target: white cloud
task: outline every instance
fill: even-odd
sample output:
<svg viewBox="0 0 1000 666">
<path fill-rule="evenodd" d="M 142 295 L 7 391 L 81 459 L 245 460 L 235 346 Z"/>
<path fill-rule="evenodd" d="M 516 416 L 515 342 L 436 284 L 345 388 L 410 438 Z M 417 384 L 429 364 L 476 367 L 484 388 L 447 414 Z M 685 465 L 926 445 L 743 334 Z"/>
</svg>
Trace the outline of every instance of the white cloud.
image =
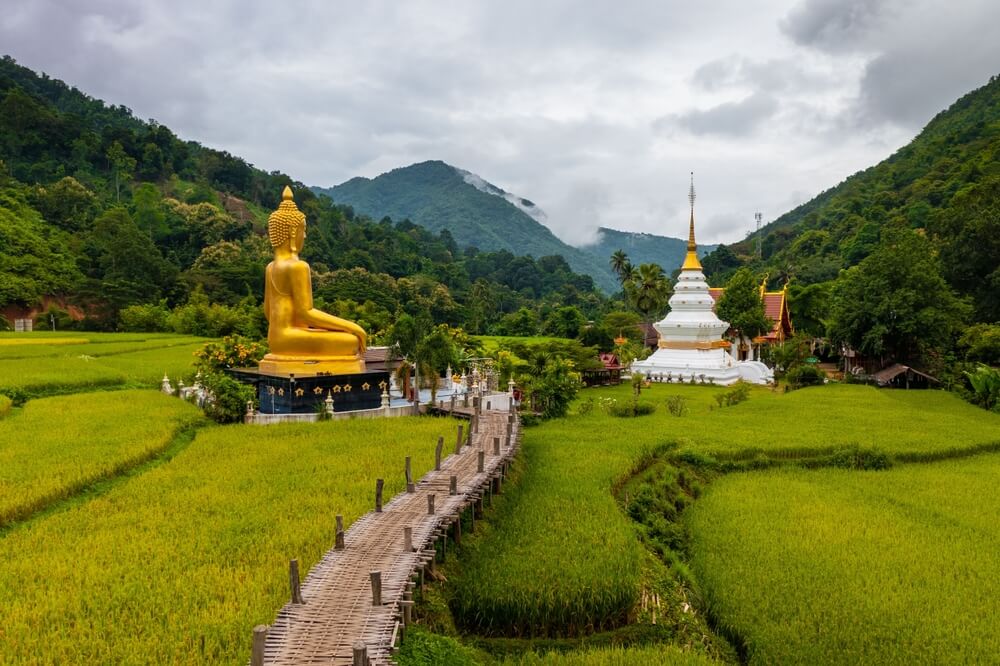
<svg viewBox="0 0 1000 666">
<path fill-rule="evenodd" d="M 884 158 L 959 94 L 985 82 L 1000 55 L 989 32 L 999 19 L 994 3 L 976 0 L 940 9 L 931 1 L 804 0 L 790 11 L 783 3 L 649 1 L 630 3 L 437 1 L 344 3 L 171 2 L 9 0 L 0 19 L 0 44 L 22 64 L 58 77 L 94 96 L 132 108 L 140 117 L 155 118 L 183 136 L 239 155 L 263 169 L 282 170 L 307 183 L 329 185 L 427 159 L 442 159 L 530 200 L 546 211 L 552 231 L 573 243 L 592 239 L 597 226 L 684 236 L 688 171 L 696 171 L 700 241 L 738 241 L 758 208 L 771 220 L 799 201 Z"/>
</svg>

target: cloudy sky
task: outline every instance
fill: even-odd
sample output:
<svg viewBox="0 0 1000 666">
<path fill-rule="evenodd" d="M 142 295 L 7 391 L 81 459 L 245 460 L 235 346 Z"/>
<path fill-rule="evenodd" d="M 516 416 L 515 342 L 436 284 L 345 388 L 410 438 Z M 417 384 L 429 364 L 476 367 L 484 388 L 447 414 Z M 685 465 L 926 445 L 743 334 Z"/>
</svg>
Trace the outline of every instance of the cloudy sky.
<svg viewBox="0 0 1000 666">
<path fill-rule="evenodd" d="M 553 232 L 573 244 L 588 240 L 598 226 L 679 236 L 685 235 L 688 172 L 695 171 L 700 241 L 729 243 L 745 236 L 758 209 L 766 222 L 906 144 L 935 113 L 1000 72 L 1000 3 L 995 0 L 834 0 L 682 2 L 678 0 L 583 2 L 567 0 L 313 2 L 61 0 L 6 0 L 0 19 L 0 51 L 108 102 L 129 106 L 139 117 L 156 119 L 182 136 L 241 156 L 264 170 L 281 170 L 308 184 L 327 186 L 427 159 L 442 159 L 536 202 L 547 211 Z"/>
</svg>

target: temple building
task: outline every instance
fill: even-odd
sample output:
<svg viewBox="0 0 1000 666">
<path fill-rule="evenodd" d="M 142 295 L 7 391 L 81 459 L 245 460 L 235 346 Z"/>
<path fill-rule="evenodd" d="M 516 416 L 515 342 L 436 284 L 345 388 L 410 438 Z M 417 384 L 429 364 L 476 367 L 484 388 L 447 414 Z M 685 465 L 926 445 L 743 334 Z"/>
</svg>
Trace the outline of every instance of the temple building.
<svg viewBox="0 0 1000 666">
<path fill-rule="evenodd" d="M 657 350 L 647 359 L 632 363 L 632 369 L 655 381 L 677 381 L 729 385 L 741 379 L 752 383 L 765 384 L 773 380 L 773 372 L 759 361 L 736 361 L 730 353 L 733 344 L 723 337 L 729 328 L 729 323 L 720 320 L 714 311 L 715 300 L 711 294 L 696 252 L 694 217 L 695 192 L 692 180 L 689 196 L 691 208 L 687 253 L 669 303 L 670 311 L 665 318 L 654 325 L 659 337 Z"/>
<path fill-rule="evenodd" d="M 730 335 L 731 343 L 730 354 L 738 360 L 760 360 L 762 345 L 781 344 L 794 333 L 787 301 L 787 285 L 780 291 L 766 291 L 766 277 L 762 282 L 759 289 L 760 297 L 763 303 L 766 317 L 773 322 L 771 330 L 764 334 L 750 339 L 744 336 L 737 337 Z M 714 302 L 718 302 L 726 288 L 710 288 L 709 292 Z"/>
</svg>

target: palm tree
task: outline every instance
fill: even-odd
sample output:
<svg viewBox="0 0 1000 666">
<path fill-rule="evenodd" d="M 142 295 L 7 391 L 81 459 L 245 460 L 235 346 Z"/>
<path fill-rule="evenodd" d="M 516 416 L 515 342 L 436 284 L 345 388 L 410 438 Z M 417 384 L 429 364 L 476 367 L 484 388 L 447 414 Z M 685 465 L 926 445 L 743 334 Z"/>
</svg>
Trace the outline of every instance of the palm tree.
<svg viewBox="0 0 1000 666">
<path fill-rule="evenodd" d="M 651 314 L 660 312 L 666 305 L 671 293 L 670 283 L 661 267 L 653 262 L 640 265 L 633 278 L 629 282 L 626 290 L 635 307 L 644 317 L 648 321 Z"/>
<path fill-rule="evenodd" d="M 618 249 L 611 255 L 610 264 L 613 271 L 617 276 L 620 282 L 624 282 L 625 276 L 629 273 L 632 266 L 627 254 L 623 250 Z"/>
</svg>

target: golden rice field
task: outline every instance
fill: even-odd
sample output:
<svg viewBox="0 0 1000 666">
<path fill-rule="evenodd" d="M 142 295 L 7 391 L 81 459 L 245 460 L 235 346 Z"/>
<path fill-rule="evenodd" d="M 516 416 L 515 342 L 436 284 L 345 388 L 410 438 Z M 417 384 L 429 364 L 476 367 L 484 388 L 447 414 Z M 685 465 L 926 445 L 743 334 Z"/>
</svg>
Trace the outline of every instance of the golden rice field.
<svg viewBox="0 0 1000 666">
<path fill-rule="evenodd" d="M 963 459 L 899 467 L 885 472 L 811 471 L 778 471 L 732 475 L 716 481 L 686 516 L 693 536 L 694 566 L 719 624 L 745 641 L 750 664 L 860 664 L 996 663 L 1000 650 L 1000 492 L 1000 454 L 985 454 Z"/>
<path fill-rule="evenodd" d="M 152 663 L 245 663 L 249 657 L 251 630 L 256 624 L 269 623 L 288 596 L 287 561 L 297 557 L 306 572 L 333 543 L 336 514 L 343 514 L 347 525 L 372 508 L 375 478 L 385 477 L 387 498 L 403 490 L 404 456 L 412 456 L 414 473 L 421 476 L 432 464 L 437 436 L 454 434 L 452 419 L 406 418 L 260 426 L 231 426 L 202 429 L 188 447 L 166 463 L 131 478 L 87 502 L 12 529 L 0 541 L 1 659 L 17 663 L 147 664 Z"/>
<path fill-rule="evenodd" d="M 164 450 L 181 430 L 203 419 L 200 410 L 190 404 L 154 391 L 132 390 L 128 391 L 88 393 L 34 400 L 0 422 L 0 526 L 24 517 L 54 501 L 67 497 L 98 480 L 113 476 Z"/>
</svg>

